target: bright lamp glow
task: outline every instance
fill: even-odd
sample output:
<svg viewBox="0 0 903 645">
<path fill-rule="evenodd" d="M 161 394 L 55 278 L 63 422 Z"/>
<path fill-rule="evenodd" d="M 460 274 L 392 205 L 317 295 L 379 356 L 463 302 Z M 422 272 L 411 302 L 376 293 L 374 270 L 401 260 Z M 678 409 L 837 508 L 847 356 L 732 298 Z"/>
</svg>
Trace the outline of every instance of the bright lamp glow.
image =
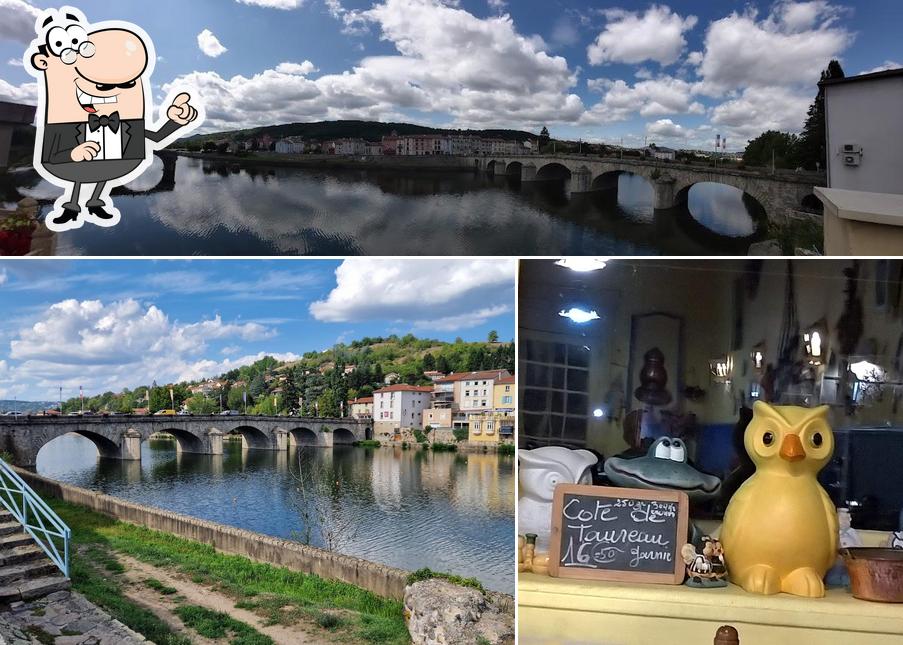
<svg viewBox="0 0 903 645">
<path fill-rule="evenodd" d="M 885 372 L 883 368 L 868 361 L 865 360 L 850 364 L 849 370 L 861 381 L 877 383 L 883 382 L 885 377 Z"/>
<path fill-rule="evenodd" d="M 574 322 L 580 324 L 586 323 L 600 318 L 596 311 L 592 310 L 588 312 L 579 308 L 573 307 L 567 311 L 563 310 L 559 312 L 559 316 L 565 317 L 570 319 Z"/>
<path fill-rule="evenodd" d="M 603 416 L 604 412 L 601 408 L 597 408 L 593 410 L 593 416 L 597 418 L 599 418 Z"/>
<path fill-rule="evenodd" d="M 607 260 L 599 258 L 565 258 L 557 261 L 555 264 L 572 270 L 576 272 L 589 272 L 604 269 L 607 264 Z"/>
</svg>

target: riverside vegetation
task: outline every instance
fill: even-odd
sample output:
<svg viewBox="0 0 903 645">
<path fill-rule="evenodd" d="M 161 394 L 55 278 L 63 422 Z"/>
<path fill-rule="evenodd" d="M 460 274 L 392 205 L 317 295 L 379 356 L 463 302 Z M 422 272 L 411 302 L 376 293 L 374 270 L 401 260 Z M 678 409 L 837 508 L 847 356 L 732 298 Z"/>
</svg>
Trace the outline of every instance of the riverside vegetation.
<svg viewBox="0 0 903 645">
<path fill-rule="evenodd" d="M 129 597 L 129 559 L 133 559 L 159 572 L 229 598 L 236 609 L 247 610 L 259 617 L 261 626 L 278 625 L 311 631 L 323 641 L 399 644 L 410 642 L 404 620 L 402 602 L 381 597 L 352 585 L 216 552 L 213 547 L 112 519 L 81 507 L 57 500 L 50 500 L 50 505 L 72 529 L 73 542 L 77 547 L 72 555 L 71 577 L 74 588 L 133 630 L 159 645 L 190 645 L 192 634 L 234 645 L 269 645 L 275 642 L 259 629 L 226 613 L 190 601 L 181 596 L 176 582 L 164 583 L 155 577 L 144 577 L 143 587 L 174 605 L 172 611 L 185 627 L 181 633 L 148 606 Z"/>
</svg>

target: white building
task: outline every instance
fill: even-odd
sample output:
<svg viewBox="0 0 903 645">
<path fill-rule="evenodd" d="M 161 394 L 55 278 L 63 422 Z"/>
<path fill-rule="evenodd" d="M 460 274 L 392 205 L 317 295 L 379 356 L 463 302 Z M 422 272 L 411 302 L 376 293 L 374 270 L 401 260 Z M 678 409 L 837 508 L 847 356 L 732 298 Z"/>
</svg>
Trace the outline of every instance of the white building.
<svg viewBox="0 0 903 645">
<path fill-rule="evenodd" d="M 366 142 L 366 150 L 365 154 L 369 156 L 379 156 L 383 154 L 383 148 L 382 143 L 378 142 Z"/>
<path fill-rule="evenodd" d="M 657 146 L 654 143 L 645 148 L 644 151 L 645 156 L 651 157 L 655 159 L 672 161 L 676 159 L 676 151 L 670 148 Z"/>
<path fill-rule="evenodd" d="M 276 144 L 275 152 L 282 154 L 303 154 L 306 149 L 306 143 L 299 137 L 290 137 L 279 140 Z"/>
<path fill-rule="evenodd" d="M 334 154 L 352 156 L 363 155 L 367 155 L 367 142 L 362 139 L 339 139 L 334 142 L 335 150 Z"/>
<path fill-rule="evenodd" d="M 399 384 L 383 388 L 374 392 L 373 410 L 374 430 L 377 436 L 382 435 L 395 435 L 403 428 L 423 428 L 423 411 L 430 406 L 433 387 Z"/>
<path fill-rule="evenodd" d="M 903 248 L 903 124 L 901 108 L 903 104 L 903 68 L 838 79 L 828 79 L 820 84 L 825 96 L 827 165 L 827 188 L 815 188 L 815 193 L 824 205 L 825 251 L 826 255 L 855 256 L 865 255 L 898 256 Z"/>
</svg>

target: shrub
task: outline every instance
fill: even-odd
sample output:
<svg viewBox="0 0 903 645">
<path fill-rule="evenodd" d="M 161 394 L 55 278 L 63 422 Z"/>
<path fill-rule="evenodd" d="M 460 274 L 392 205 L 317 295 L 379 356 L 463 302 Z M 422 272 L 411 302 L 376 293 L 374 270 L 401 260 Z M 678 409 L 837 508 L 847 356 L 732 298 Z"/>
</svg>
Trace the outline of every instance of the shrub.
<svg viewBox="0 0 903 645">
<path fill-rule="evenodd" d="M 501 444 L 498 448 L 498 453 L 504 455 L 514 455 L 516 450 L 514 444 Z"/>
<path fill-rule="evenodd" d="M 453 428 L 453 434 L 457 442 L 458 441 L 466 441 L 469 437 L 469 430 L 466 428 Z"/>
<path fill-rule="evenodd" d="M 452 574 L 439 572 L 435 572 L 428 568 L 421 568 L 411 573 L 407 579 L 407 585 L 415 584 L 414 583 L 431 579 L 442 579 L 457 585 L 472 588 L 478 590 L 485 595 L 486 591 L 482 584 L 475 578 L 464 578 L 460 576 Z"/>
<path fill-rule="evenodd" d="M 371 448 L 376 448 L 381 446 L 381 442 L 377 440 L 374 440 L 363 440 L 354 442 L 354 445 L 358 447 Z"/>
<path fill-rule="evenodd" d="M 419 429 L 414 429 L 413 432 L 415 438 L 417 442 L 422 444 L 427 442 L 429 440 L 424 433 Z"/>
<path fill-rule="evenodd" d="M 457 445 L 439 442 L 433 442 L 429 447 L 435 452 L 453 452 L 457 451 Z"/>
</svg>

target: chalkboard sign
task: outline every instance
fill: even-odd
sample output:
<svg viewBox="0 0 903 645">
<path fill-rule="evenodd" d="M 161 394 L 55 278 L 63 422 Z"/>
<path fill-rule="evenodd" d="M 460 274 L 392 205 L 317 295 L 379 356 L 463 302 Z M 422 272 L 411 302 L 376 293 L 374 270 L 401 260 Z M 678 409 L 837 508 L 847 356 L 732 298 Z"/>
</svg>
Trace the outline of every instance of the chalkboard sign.
<svg viewBox="0 0 903 645">
<path fill-rule="evenodd" d="M 554 493 L 550 542 L 549 574 L 556 577 L 680 584 L 684 578 L 685 566 L 680 556 L 680 549 L 687 542 L 688 500 L 686 493 L 678 491 L 660 491 L 567 484 L 558 484 Z"/>
</svg>

